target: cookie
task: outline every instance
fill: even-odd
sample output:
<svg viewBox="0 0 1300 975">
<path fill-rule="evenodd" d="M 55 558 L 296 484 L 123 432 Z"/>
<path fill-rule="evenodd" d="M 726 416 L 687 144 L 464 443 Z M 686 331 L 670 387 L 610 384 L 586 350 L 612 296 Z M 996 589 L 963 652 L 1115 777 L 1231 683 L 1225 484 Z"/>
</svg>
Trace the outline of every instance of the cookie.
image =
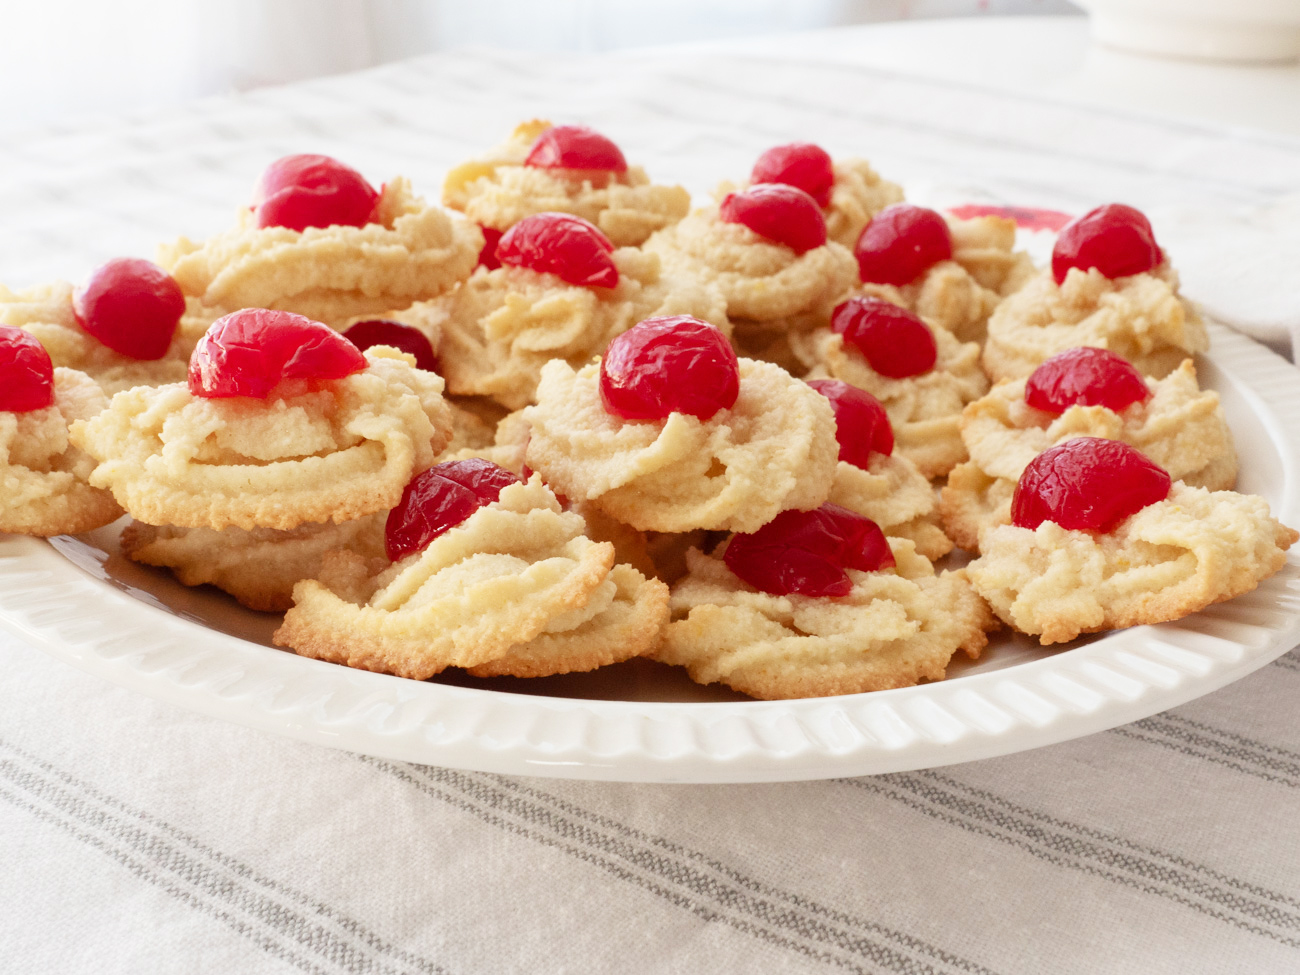
<svg viewBox="0 0 1300 975">
<path fill-rule="evenodd" d="M 887 536 L 907 539 L 913 543 L 918 553 L 930 560 L 937 560 L 952 550 L 953 542 L 939 524 L 938 500 L 934 488 L 913 462 L 900 454 L 872 453 L 868 468 L 863 468 L 841 460 L 837 465 L 828 501 L 863 515 L 877 523 Z"/>
</svg>

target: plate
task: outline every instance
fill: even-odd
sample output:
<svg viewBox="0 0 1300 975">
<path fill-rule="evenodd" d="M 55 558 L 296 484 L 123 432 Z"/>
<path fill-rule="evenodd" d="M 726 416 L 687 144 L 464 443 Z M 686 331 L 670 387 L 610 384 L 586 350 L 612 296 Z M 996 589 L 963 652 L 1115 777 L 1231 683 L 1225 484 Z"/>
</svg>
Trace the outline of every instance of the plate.
<svg viewBox="0 0 1300 975">
<path fill-rule="evenodd" d="M 751 782 L 811 779 L 919 769 L 1007 754 L 1079 737 L 1136 720 L 1208 693 L 1262 666 L 1300 642 L 1300 566 L 1295 558 L 1254 592 L 1173 623 L 1129 628 L 1045 650 L 1026 637 L 998 633 L 980 662 L 954 665 L 949 680 L 908 688 L 830 698 L 761 702 L 691 683 L 682 672 L 648 661 L 635 661 L 587 674 L 525 680 L 446 676 L 422 683 L 303 658 L 268 644 L 279 618 L 246 611 L 213 589 L 180 587 L 167 573 L 129 563 L 117 552 L 115 525 L 88 535 L 41 540 L 0 535 L 0 624 L 56 657 L 123 686 L 204 714 L 310 742 L 396 760 L 509 774 L 647 782 Z M 1266 497 L 1276 517 L 1300 525 L 1300 424 L 1300 376 L 1288 362 L 1236 332 L 1212 326 L 1214 358 L 1197 364 L 1203 383 L 1219 392 L 1244 465 L 1238 489 Z"/>
</svg>

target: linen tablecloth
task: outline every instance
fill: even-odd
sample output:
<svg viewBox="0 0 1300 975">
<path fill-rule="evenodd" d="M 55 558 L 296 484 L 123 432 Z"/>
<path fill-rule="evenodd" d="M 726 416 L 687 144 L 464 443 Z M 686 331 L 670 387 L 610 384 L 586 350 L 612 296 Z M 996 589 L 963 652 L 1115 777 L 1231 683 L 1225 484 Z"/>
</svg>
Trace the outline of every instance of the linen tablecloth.
<svg viewBox="0 0 1300 975">
<path fill-rule="evenodd" d="M 1234 685 L 1162 715 L 1066 744 L 967 765 L 857 779 L 754 786 L 650 786 L 539 780 L 407 765 L 311 746 L 192 714 L 106 684 L 0 634 L 0 850 L 0 972 L 375 973 L 603 972 L 1142 973 L 1300 972 L 1300 656 L 1293 652 Z M 803 56 L 780 59 L 656 52 L 548 59 L 483 51 L 435 57 L 138 118 L 35 131 L 0 139 L 0 279 L 11 286 L 81 276 L 107 256 L 151 253 L 156 242 L 223 229 L 268 159 L 291 152 L 334 153 L 377 181 L 401 173 L 434 198 L 446 167 L 493 144 L 523 117 L 587 122 L 610 135 L 655 177 L 705 194 L 719 179 L 744 176 L 758 151 L 782 141 L 813 139 L 840 155 L 861 154 L 924 203 L 1011 203 L 1078 211 L 1114 199 L 1146 208 L 1193 294 L 1219 315 L 1281 345 L 1300 320 L 1298 289 L 1276 286 L 1283 256 L 1294 254 L 1300 141 L 1129 115 Z"/>
</svg>

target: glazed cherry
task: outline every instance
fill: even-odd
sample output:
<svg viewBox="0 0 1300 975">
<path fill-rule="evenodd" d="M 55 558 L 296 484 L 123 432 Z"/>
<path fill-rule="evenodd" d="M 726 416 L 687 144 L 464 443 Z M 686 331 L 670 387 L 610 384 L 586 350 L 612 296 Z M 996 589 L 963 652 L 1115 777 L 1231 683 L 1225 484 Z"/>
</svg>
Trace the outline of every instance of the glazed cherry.
<svg viewBox="0 0 1300 975">
<path fill-rule="evenodd" d="M 188 373 L 188 388 L 193 395 L 206 398 L 250 397 L 265 398 L 278 383 L 286 379 L 329 380 L 342 378 L 366 368 L 366 360 L 354 344 L 326 325 L 289 312 L 264 309 L 245 309 L 217 319 L 199 341 L 190 359 Z"/>
<path fill-rule="evenodd" d="M 405 488 L 401 501 L 388 515 L 385 532 L 386 552 L 390 560 L 395 562 L 426 547 L 437 537 L 468 519 L 479 508 L 497 501 L 502 490 L 508 485 L 522 482 L 518 476 L 484 459 L 473 459 L 445 462 L 418 474 Z"/>
<path fill-rule="evenodd" d="M 742 224 L 761 236 L 789 247 L 800 254 L 825 244 L 827 240 L 825 218 L 816 201 L 802 189 L 779 183 L 760 183 L 744 191 L 729 193 L 719 206 L 720 217 L 725 222 Z"/>
<path fill-rule="evenodd" d="M 1166 498 L 1172 485 L 1169 474 L 1134 448 L 1122 442 L 1081 436 L 1049 449 L 1032 460 L 1020 477 L 1012 499 L 1012 524 L 1033 530 L 1045 521 L 1053 521 L 1064 529 L 1109 532 L 1127 518 L 1149 505 Z"/>
<path fill-rule="evenodd" d="M 14 327 L 0 326 L 0 411 L 20 413 L 47 408 L 54 403 L 53 366 L 49 354 L 36 338 L 29 333 Z"/>
<path fill-rule="evenodd" d="M 914 280 L 939 261 L 950 259 L 952 255 L 951 233 L 944 218 L 937 211 L 905 203 L 888 206 L 876 214 L 862 231 L 855 246 L 861 281 L 901 286 Z"/>
<path fill-rule="evenodd" d="M 385 319 L 371 319 L 355 323 L 341 334 L 359 349 L 363 351 L 377 345 L 389 346 L 414 356 L 416 367 L 431 372 L 438 372 L 439 362 L 426 335 L 417 328 L 397 321 Z"/>
<path fill-rule="evenodd" d="M 609 414 L 632 420 L 663 420 L 674 412 L 692 415 L 704 420 L 734 405 L 739 393 L 739 367 L 737 357 L 725 336 L 713 326 L 689 316 L 649 318 L 613 339 L 601 361 L 599 387 L 602 403 Z"/>
<path fill-rule="evenodd" d="M 605 235 L 586 220 L 566 213 L 546 212 L 524 218 L 504 233 L 497 246 L 496 256 L 500 263 L 556 275 L 568 283 L 583 286 L 616 287 L 619 280 L 619 273 L 612 257 L 613 245 Z"/>
<path fill-rule="evenodd" d="M 307 228 L 337 225 L 360 227 L 371 221 L 379 195 L 358 171 L 328 156 L 303 154 L 283 157 L 272 163 L 263 174 L 255 195 L 255 222 L 259 228 L 282 227 L 301 232 Z"/>
<path fill-rule="evenodd" d="M 545 130 L 534 143 L 525 160 L 524 165 L 542 168 L 559 168 L 583 170 L 600 170 L 622 173 L 628 169 L 624 155 L 614 142 L 589 127 L 578 125 L 560 125 Z"/>
<path fill-rule="evenodd" d="M 832 314 L 831 327 L 862 354 L 875 372 L 890 378 L 904 378 L 922 374 L 933 368 L 937 358 L 937 348 L 932 331 L 918 316 L 895 304 L 875 297 L 855 296 L 836 307 Z"/>
<path fill-rule="evenodd" d="M 830 156 L 823 148 L 811 143 L 792 143 L 774 147 L 761 154 L 752 170 L 750 180 L 753 184 L 779 183 L 797 187 L 810 195 L 821 208 L 829 206 L 834 179 L 833 164 Z"/>
<path fill-rule="evenodd" d="M 1081 347 L 1059 353 L 1046 360 L 1031 374 L 1026 383 L 1025 400 L 1030 407 L 1059 415 L 1073 405 L 1102 406 L 1116 412 L 1149 398 L 1151 393 L 1138 370 L 1126 360 L 1112 352 L 1101 348 Z"/>
<path fill-rule="evenodd" d="M 502 264 L 497 255 L 497 248 L 504 232 L 494 228 L 484 226 L 480 228 L 483 234 L 485 242 L 478 256 L 478 265 L 490 270 L 498 269 Z"/>
<path fill-rule="evenodd" d="M 840 447 L 838 459 L 863 469 L 869 468 L 871 455 L 876 452 L 887 456 L 893 452 L 894 436 L 891 425 L 883 405 L 869 393 L 842 381 L 833 379 L 808 380 L 808 385 L 830 400 L 836 422 L 836 436 Z"/>
<path fill-rule="evenodd" d="M 138 360 L 157 360 L 166 353 L 187 305 L 180 286 L 165 270 L 150 261 L 136 258 L 117 258 L 109 261 L 94 270 L 85 286 L 74 293 L 73 310 L 78 322 L 85 331 L 112 350 Z"/>
<path fill-rule="evenodd" d="M 1162 255 L 1149 220 L 1138 209 L 1122 204 L 1108 204 L 1097 208 L 1067 224 L 1061 231 L 1054 246 L 1052 257 L 1053 276 L 1058 285 L 1063 283 L 1070 269 L 1075 267 L 1085 272 L 1094 267 L 1106 278 L 1113 279 L 1149 271 L 1161 263 Z"/>
<path fill-rule="evenodd" d="M 894 566 L 895 561 L 884 534 L 875 522 L 845 508 L 828 502 L 813 511 L 786 510 L 754 533 L 733 535 L 724 553 L 723 561 L 740 579 L 757 589 L 775 595 L 797 594 L 815 597 L 846 596 L 853 587 L 845 569 L 873 571 Z"/>
</svg>

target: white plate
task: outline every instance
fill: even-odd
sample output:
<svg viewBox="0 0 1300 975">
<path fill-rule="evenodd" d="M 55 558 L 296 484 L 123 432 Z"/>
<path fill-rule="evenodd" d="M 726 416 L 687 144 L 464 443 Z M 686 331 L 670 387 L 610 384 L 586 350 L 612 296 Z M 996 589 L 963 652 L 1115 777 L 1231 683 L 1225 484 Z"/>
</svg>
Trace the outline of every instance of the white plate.
<svg viewBox="0 0 1300 975">
<path fill-rule="evenodd" d="M 978 664 L 954 666 L 949 680 L 898 690 L 808 700 L 758 702 L 692 684 L 677 670 L 639 660 L 588 674 L 531 680 L 448 677 L 419 683 L 307 659 L 268 646 L 277 618 L 245 611 L 216 590 L 183 588 L 164 572 L 133 565 L 117 554 L 115 527 L 45 542 L 0 534 L 0 624 L 61 659 L 124 686 L 205 714 L 312 742 L 397 760 L 514 774 L 652 782 L 755 782 L 859 775 L 930 767 L 1011 753 L 1090 734 L 1156 713 L 1212 691 L 1260 667 L 1300 642 L 1300 568 L 1294 560 L 1256 591 L 1172 624 L 1135 627 L 1048 650 L 1023 637 L 999 634 Z M 1199 364 L 1203 383 L 1219 391 L 1242 457 L 1239 490 L 1263 495 L 1283 522 L 1300 525 L 1300 375 L 1281 358 L 1237 333 L 1214 327 L 1214 360 Z"/>
</svg>

